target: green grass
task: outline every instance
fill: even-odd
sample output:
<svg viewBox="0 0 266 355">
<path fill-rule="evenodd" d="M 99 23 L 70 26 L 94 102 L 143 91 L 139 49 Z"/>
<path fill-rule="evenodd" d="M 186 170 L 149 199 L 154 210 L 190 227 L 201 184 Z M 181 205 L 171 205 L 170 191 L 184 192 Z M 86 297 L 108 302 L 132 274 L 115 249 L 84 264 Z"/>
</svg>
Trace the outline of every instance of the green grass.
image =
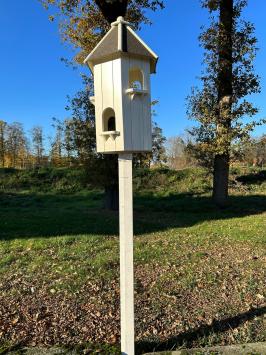
<svg viewBox="0 0 266 355">
<path fill-rule="evenodd" d="M 138 172 L 135 177 L 135 197 L 134 201 L 136 318 L 137 348 L 139 353 L 155 348 L 164 350 L 184 346 L 200 346 L 265 340 L 263 317 L 265 310 L 266 191 L 261 172 L 246 172 L 244 182 L 238 182 L 240 174 L 232 173 L 230 207 L 220 210 L 213 205 L 208 191 L 210 179 L 203 170 L 191 170 L 179 172 L 158 171 Z M 103 209 L 102 192 L 80 188 L 73 192 L 58 190 L 47 192 L 43 186 L 32 188 L 16 185 L 15 190 L 10 183 L 0 194 L 0 342 L 13 345 L 20 342 L 27 345 L 71 345 L 85 342 L 118 344 L 119 340 L 119 261 L 118 214 Z M 150 184 L 146 190 L 142 189 L 148 179 Z M 158 187 L 158 175 L 162 182 Z M 205 176 L 205 186 L 201 186 Z M 259 173 L 259 182 L 255 179 Z"/>
</svg>

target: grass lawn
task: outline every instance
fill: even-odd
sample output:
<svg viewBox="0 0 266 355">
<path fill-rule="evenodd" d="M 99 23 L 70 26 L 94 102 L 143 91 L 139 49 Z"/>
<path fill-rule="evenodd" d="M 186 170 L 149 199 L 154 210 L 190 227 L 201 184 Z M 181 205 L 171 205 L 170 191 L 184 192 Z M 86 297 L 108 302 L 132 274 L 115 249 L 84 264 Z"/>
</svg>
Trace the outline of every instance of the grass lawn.
<svg viewBox="0 0 266 355">
<path fill-rule="evenodd" d="M 230 207 L 220 211 L 212 204 L 209 193 L 189 193 L 182 191 L 137 190 L 134 203 L 135 255 L 135 296 L 137 353 L 158 349 L 166 350 L 183 346 L 198 346 L 247 342 L 266 341 L 265 327 L 266 235 L 266 187 L 263 181 L 258 182 L 248 179 L 232 190 Z M 77 345 L 97 348 L 97 344 L 112 344 L 100 353 L 118 353 L 119 335 L 119 270 L 118 213 L 105 210 L 102 206 L 102 192 L 83 190 L 71 193 L 47 192 L 25 189 L 9 189 L 0 192 L 0 344 L 3 350 L 10 346 L 45 346 L 58 345 L 70 346 Z"/>
</svg>

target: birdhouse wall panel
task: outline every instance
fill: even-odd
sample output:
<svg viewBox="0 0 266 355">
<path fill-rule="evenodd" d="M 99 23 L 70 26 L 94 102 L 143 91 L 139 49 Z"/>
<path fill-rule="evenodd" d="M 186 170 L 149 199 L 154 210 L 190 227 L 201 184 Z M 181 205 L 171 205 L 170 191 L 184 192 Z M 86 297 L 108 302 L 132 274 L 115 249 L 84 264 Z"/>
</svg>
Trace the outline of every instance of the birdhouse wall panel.
<svg viewBox="0 0 266 355">
<path fill-rule="evenodd" d="M 123 130 L 124 132 L 123 123 L 123 108 L 122 104 L 123 94 L 122 84 L 121 67 L 121 58 L 120 58 L 113 60 L 113 80 L 114 86 L 113 84 L 114 92 L 114 110 L 116 114 L 116 130 L 120 132 L 120 133 L 119 137 L 118 135 L 115 141 L 116 145 L 116 150 L 119 151 L 123 151 L 124 149 L 124 139 Z"/>
<path fill-rule="evenodd" d="M 144 61 L 142 62 L 143 70 L 144 74 L 145 72 L 145 86 L 147 91 L 147 95 L 144 98 L 143 108 L 144 126 L 144 133 L 145 131 L 144 140 L 144 149 L 148 151 L 152 151 L 152 129 L 151 108 L 151 92 L 150 77 L 149 72 L 150 74 L 151 66 L 150 61 Z"/>
<path fill-rule="evenodd" d="M 124 132 L 124 137 L 125 151 L 134 151 L 138 152 L 151 150 L 151 133 L 150 100 L 150 93 L 149 95 L 150 84 L 149 80 L 150 74 L 150 64 L 148 60 L 138 59 L 130 57 L 122 58 L 122 85 L 124 94 L 128 89 L 132 90 L 137 89 L 137 93 L 127 94 L 123 96 L 123 110 Z M 136 79 L 137 83 L 133 80 Z M 141 79 L 141 83 L 138 83 Z"/>
<path fill-rule="evenodd" d="M 132 129 L 131 131 L 132 139 L 131 137 L 132 143 L 132 150 L 136 150 L 140 148 L 141 147 L 142 137 L 142 123 L 141 119 L 142 103 L 142 97 L 136 96 L 132 96 L 131 99 L 130 103 L 131 113 L 131 125 Z M 129 62 L 130 64 L 130 68 L 129 73 L 133 71 L 142 73 L 141 74 L 142 78 L 140 85 L 141 85 L 140 89 L 143 89 L 143 74 L 140 67 L 139 62 L 135 59 L 134 58 L 130 58 Z M 132 88 L 133 87 L 138 87 L 138 80 L 130 83 Z"/>
<path fill-rule="evenodd" d="M 123 127 L 124 147 L 125 151 L 131 151 L 132 149 L 132 126 L 131 105 L 131 98 L 127 95 L 126 94 L 126 90 L 128 89 L 129 85 L 129 77 L 130 61 L 128 57 L 126 57 L 121 59 L 121 67 L 122 95 L 122 99 L 123 121 Z"/>
<path fill-rule="evenodd" d="M 99 64 L 94 66 L 94 87 L 95 105 L 96 127 L 96 137 L 97 151 L 99 152 L 103 152 L 104 150 L 104 139 L 101 135 L 103 131 L 103 122 L 101 118 L 102 118 L 103 107 L 102 100 L 102 66 L 103 65 Z"/>
<path fill-rule="evenodd" d="M 100 78 L 97 83 L 95 81 L 95 86 L 99 86 L 98 95 L 100 103 L 96 116 L 97 147 L 97 152 L 104 152 L 108 153 L 115 152 L 119 150 L 123 150 L 123 137 L 119 136 L 105 134 L 109 131 L 116 131 L 120 132 L 122 127 L 121 102 L 121 85 L 119 86 L 119 71 L 121 74 L 121 70 L 117 70 L 118 63 L 114 63 L 117 61 L 107 61 L 109 62 L 102 63 L 98 65 L 101 69 L 98 77 Z M 118 97 L 120 91 L 120 104 Z M 112 119 L 112 125 L 109 124 Z"/>
<path fill-rule="evenodd" d="M 143 135 L 143 147 L 145 151 L 151 151 L 152 149 L 152 131 L 151 112 L 151 102 L 149 97 L 147 96 L 143 99 L 147 102 L 145 103 L 144 101 L 143 108 L 143 121 L 144 125 L 143 130 L 144 134 Z"/>
<path fill-rule="evenodd" d="M 146 102 L 146 95 L 136 95 L 132 97 L 131 103 L 132 123 L 132 134 L 133 150 L 144 150 L 145 130 L 145 125 L 146 117 L 143 116 L 144 110 L 144 102 Z M 146 74 L 145 70 L 144 61 L 134 58 L 130 58 L 130 66 L 131 70 L 135 71 L 135 73 L 140 73 L 135 76 L 141 78 L 140 89 L 142 90 L 146 90 Z M 138 89 L 138 85 L 135 81 L 132 85 L 137 85 Z"/>
<path fill-rule="evenodd" d="M 143 98 L 143 121 L 144 125 L 143 130 L 144 134 L 143 135 L 143 146 L 144 150 L 149 151 L 153 150 L 152 149 L 152 132 L 151 111 L 151 98 L 150 81 L 150 77 L 149 73 L 150 69 L 150 62 L 146 61 L 142 61 L 142 68 L 144 75 L 145 89 L 147 90 L 147 94 Z"/>
<path fill-rule="evenodd" d="M 114 105 L 113 84 L 113 65 L 112 61 L 107 61 L 109 62 L 102 63 L 102 93 L 103 107 L 103 111 L 109 109 L 113 110 Z M 115 144 L 114 140 L 110 137 L 106 136 L 104 136 L 104 152 L 115 150 Z M 108 126 L 108 122 L 104 122 L 104 131 L 109 131 Z M 111 116 L 105 118 L 107 119 L 113 117 L 113 114 L 111 114 Z"/>
<path fill-rule="evenodd" d="M 131 104 L 131 112 L 132 132 L 131 130 L 132 139 L 131 137 L 132 143 L 132 149 L 133 151 L 137 151 L 141 149 L 143 145 L 143 120 L 142 113 L 143 109 L 142 98 L 138 96 L 136 96 L 132 99 Z"/>
<path fill-rule="evenodd" d="M 113 108 L 114 106 L 114 97 L 113 93 L 114 89 L 113 76 L 113 64 L 112 60 L 101 64 L 102 68 L 102 93 L 103 109 L 110 108 L 108 107 Z"/>
</svg>

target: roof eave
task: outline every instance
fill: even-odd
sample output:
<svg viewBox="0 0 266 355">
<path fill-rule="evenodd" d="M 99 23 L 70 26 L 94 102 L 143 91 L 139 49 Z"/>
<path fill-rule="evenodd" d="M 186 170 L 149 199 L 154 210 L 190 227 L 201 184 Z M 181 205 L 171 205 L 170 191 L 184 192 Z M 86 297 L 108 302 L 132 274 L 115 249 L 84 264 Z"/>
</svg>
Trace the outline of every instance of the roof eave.
<svg viewBox="0 0 266 355">
<path fill-rule="evenodd" d="M 88 66 L 91 71 L 93 75 L 94 71 L 94 66 L 97 64 L 105 62 L 106 60 L 110 60 L 110 57 L 105 57 L 99 58 L 99 60 L 95 62 L 95 61 L 90 60 L 90 56 L 89 56 L 84 60 L 84 64 L 88 65 Z M 146 57 L 146 61 L 150 59 L 150 72 L 151 74 L 155 74 L 156 73 L 157 65 L 159 58 L 160 57 Z M 122 51 L 121 53 L 116 53 L 119 55 L 115 57 L 118 58 L 122 56 Z M 112 58 L 114 59 L 114 57 Z"/>
</svg>

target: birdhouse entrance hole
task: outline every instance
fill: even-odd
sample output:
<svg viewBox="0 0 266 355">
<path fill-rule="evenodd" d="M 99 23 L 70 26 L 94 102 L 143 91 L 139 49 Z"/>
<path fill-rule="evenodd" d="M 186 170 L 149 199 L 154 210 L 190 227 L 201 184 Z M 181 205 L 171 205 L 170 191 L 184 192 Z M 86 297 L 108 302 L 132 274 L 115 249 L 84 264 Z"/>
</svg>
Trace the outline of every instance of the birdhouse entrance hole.
<svg viewBox="0 0 266 355">
<path fill-rule="evenodd" d="M 115 116 L 114 118 L 113 116 L 109 118 L 108 121 L 108 131 L 115 131 L 116 129 Z"/>
<path fill-rule="evenodd" d="M 129 72 L 129 88 L 131 88 L 139 90 L 143 90 L 144 86 L 143 79 L 143 74 L 141 70 L 137 68 L 131 68 Z"/>
<path fill-rule="evenodd" d="M 116 122 L 115 113 L 113 109 L 111 108 L 106 108 L 103 112 L 103 130 L 102 135 L 107 137 L 105 138 L 107 139 L 110 135 L 112 138 L 113 139 L 120 134 L 117 130 L 116 132 Z"/>
<path fill-rule="evenodd" d="M 113 109 L 112 108 L 108 108 L 104 110 L 103 115 L 103 131 L 107 132 L 108 131 L 115 131 L 116 129 L 116 124 L 115 113 Z"/>
</svg>

